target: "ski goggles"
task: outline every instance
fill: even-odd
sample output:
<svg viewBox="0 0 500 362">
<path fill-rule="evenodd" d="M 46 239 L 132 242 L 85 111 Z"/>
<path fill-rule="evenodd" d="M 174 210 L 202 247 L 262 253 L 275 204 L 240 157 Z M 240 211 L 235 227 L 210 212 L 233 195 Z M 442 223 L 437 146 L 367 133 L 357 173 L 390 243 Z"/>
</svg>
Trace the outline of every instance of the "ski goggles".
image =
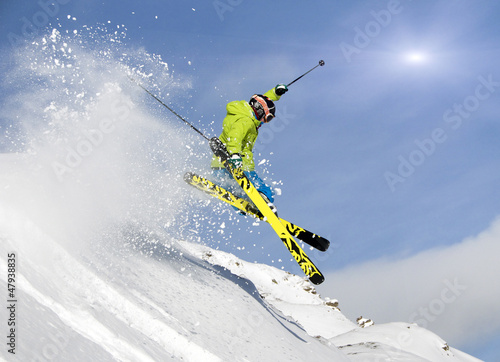
<svg viewBox="0 0 500 362">
<path fill-rule="evenodd" d="M 268 123 L 269 122 L 276 117 L 271 113 L 270 113 L 266 115 L 265 115 L 264 119 L 264 123 Z"/>
</svg>

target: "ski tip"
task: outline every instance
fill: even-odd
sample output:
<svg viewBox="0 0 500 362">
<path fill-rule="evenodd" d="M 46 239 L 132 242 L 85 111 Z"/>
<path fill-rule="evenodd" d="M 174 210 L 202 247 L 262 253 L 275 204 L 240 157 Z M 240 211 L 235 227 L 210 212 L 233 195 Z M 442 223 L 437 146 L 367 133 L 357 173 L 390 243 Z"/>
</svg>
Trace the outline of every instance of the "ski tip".
<svg viewBox="0 0 500 362">
<path fill-rule="evenodd" d="M 192 172 L 186 172 L 184 176 L 184 180 L 189 183 L 189 181 L 191 181 L 194 175 Z"/>
<path fill-rule="evenodd" d="M 320 243 L 319 242 L 320 247 L 318 249 L 321 251 L 327 251 L 330 245 L 330 243 L 327 239 L 321 238 Z"/>
<path fill-rule="evenodd" d="M 313 283 L 313 284 L 318 285 L 324 282 L 325 279 L 323 275 L 318 273 L 315 274 L 308 279 Z"/>
<path fill-rule="evenodd" d="M 327 251 L 330 245 L 330 241 L 318 235 L 314 234 L 311 238 L 307 238 L 304 236 L 301 240 L 306 243 L 312 246 L 322 252 Z"/>
</svg>

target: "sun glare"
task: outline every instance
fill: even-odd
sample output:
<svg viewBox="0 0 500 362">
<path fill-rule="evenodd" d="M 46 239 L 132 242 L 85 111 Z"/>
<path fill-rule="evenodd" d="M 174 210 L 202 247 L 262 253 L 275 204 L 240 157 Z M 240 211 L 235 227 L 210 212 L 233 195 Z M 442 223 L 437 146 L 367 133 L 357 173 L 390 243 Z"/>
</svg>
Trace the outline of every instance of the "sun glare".
<svg viewBox="0 0 500 362">
<path fill-rule="evenodd" d="M 426 61 L 427 60 L 427 56 L 423 53 L 417 52 L 410 52 L 412 53 L 407 53 L 405 56 L 406 61 L 412 63 L 422 63 Z"/>
</svg>

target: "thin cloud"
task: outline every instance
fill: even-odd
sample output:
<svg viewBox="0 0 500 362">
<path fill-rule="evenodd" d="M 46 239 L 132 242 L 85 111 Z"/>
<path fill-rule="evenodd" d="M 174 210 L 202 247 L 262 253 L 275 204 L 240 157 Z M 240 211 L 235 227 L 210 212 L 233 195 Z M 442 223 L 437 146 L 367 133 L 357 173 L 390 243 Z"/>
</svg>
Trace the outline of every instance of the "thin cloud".
<svg viewBox="0 0 500 362">
<path fill-rule="evenodd" d="M 443 248 L 429 250 L 403 260 L 379 260 L 348 268 L 328 275 L 322 293 L 339 299 L 342 311 L 350 318 L 355 318 L 361 315 L 373 319 L 377 324 L 393 321 L 415 322 L 435 332 L 452 345 L 459 348 L 463 344 L 480 343 L 482 339 L 500 331 L 500 319 L 492 317 L 500 314 L 500 290 L 497 279 L 500 274 L 500 264 L 497 259 L 500 252 L 500 218 L 497 218 L 488 229 L 477 236 L 466 239 L 458 244 Z"/>
</svg>

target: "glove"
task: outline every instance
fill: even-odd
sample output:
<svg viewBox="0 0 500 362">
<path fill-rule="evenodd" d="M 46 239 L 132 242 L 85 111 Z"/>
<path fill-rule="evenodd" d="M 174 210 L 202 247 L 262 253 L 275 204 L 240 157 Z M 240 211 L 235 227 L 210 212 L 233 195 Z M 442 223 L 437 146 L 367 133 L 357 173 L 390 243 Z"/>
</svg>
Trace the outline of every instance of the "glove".
<svg viewBox="0 0 500 362">
<path fill-rule="evenodd" d="M 247 177 L 252 183 L 259 192 L 260 193 L 264 195 L 271 203 L 274 202 L 274 193 L 271 187 L 264 183 L 264 181 L 259 177 L 255 171 L 245 171 L 244 173 Z"/>
<path fill-rule="evenodd" d="M 234 168 L 241 168 L 242 166 L 242 159 L 240 154 L 236 153 L 233 153 L 229 159 L 228 157 L 228 161 L 232 166 Z"/>
<path fill-rule="evenodd" d="M 279 84 L 275 87 L 275 91 L 276 95 L 281 96 L 287 92 L 288 90 L 287 86 L 284 84 Z"/>
</svg>

